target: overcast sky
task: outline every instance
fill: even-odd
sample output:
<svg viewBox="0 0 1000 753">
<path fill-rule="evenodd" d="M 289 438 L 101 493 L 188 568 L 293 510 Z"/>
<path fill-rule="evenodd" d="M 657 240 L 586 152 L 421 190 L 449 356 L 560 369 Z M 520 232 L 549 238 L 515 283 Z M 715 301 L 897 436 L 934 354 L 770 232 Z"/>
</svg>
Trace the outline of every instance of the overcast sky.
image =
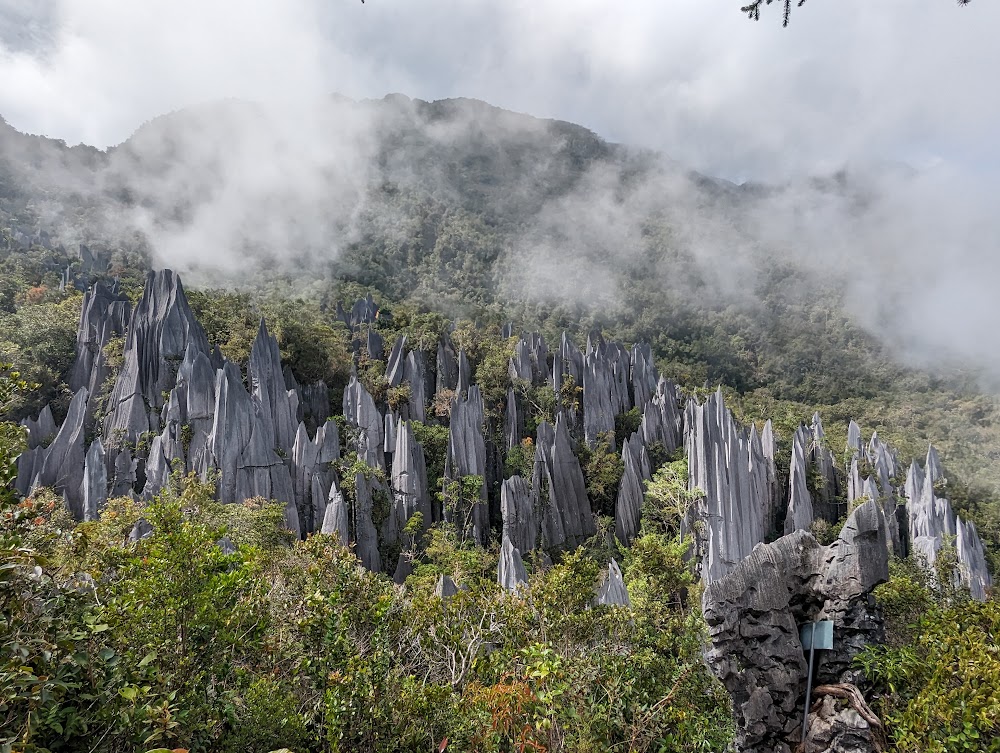
<svg viewBox="0 0 1000 753">
<path fill-rule="evenodd" d="M 339 92 L 354 97 L 379 97 L 394 91 L 425 99 L 468 95 L 514 110 L 579 122 L 611 140 L 660 149 L 690 167 L 734 179 L 766 179 L 831 170 L 847 162 L 903 161 L 921 168 L 943 162 L 990 179 L 1000 173 L 1000 99 L 998 95 L 1000 3 L 979 0 L 962 9 L 949 0 L 814 0 L 794 10 L 791 27 L 781 28 L 779 7 L 767 8 L 760 23 L 751 23 L 739 11 L 740 0 L 375 0 L 90 0 L 0 0 L 0 115 L 22 130 L 104 147 L 121 142 L 143 121 L 185 105 L 227 96 L 282 101 Z"/>
</svg>

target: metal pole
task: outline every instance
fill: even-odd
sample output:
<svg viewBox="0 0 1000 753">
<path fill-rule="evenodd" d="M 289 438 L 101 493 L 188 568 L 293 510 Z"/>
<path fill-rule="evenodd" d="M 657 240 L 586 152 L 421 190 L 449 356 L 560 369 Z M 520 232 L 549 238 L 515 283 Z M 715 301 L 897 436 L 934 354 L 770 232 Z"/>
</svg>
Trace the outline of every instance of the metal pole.
<svg viewBox="0 0 1000 753">
<path fill-rule="evenodd" d="M 807 674 L 807 682 L 805 706 L 804 713 L 801 742 L 805 745 L 808 726 L 808 719 L 811 696 L 811 686 L 813 670 L 813 663 L 815 648 L 815 631 L 816 623 L 811 623 L 811 634 L 808 669 Z"/>
</svg>

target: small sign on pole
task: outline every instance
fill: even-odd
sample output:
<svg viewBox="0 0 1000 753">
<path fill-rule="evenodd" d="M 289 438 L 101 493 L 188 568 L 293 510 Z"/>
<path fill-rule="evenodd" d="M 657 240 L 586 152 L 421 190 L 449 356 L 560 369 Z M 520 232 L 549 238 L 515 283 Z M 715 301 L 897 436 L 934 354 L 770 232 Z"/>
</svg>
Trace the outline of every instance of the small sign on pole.
<svg viewBox="0 0 1000 753">
<path fill-rule="evenodd" d="M 800 637 L 802 644 L 804 650 L 810 650 L 814 648 L 818 650 L 829 650 L 833 648 L 833 622 L 829 620 L 824 620 L 800 626 Z"/>
<path fill-rule="evenodd" d="M 801 741 L 805 743 L 808 727 L 808 719 L 811 696 L 811 690 L 815 650 L 829 650 L 833 648 L 833 622 L 827 620 L 810 623 L 800 626 L 800 637 L 803 649 L 809 651 L 806 694 L 802 734 Z"/>
</svg>

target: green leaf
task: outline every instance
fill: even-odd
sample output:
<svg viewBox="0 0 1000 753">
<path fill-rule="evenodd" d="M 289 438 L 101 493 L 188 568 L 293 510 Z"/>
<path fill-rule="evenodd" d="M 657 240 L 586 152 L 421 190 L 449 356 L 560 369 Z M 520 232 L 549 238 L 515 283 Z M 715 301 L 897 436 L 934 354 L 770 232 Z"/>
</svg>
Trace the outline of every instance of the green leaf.
<svg viewBox="0 0 1000 753">
<path fill-rule="evenodd" d="M 150 652 L 139 662 L 138 666 L 142 667 L 146 666 L 157 658 L 157 652 Z"/>
</svg>

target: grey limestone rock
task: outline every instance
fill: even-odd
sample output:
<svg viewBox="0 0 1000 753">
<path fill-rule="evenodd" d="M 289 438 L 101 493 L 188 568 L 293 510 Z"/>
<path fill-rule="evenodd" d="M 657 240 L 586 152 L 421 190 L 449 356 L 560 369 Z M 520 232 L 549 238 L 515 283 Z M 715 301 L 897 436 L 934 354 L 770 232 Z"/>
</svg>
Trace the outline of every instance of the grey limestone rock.
<svg viewBox="0 0 1000 753">
<path fill-rule="evenodd" d="M 370 479 L 365 474 L 359 473 L 355 475 L 356 503 L 354 514 L 356 541 L 356 554 L 364 566 L 372 572 L 382 572 L 382 561 L 379 551 L 378 531 L 373 520 L 373 513 L 376 495 L 382 494 L 388 497 L 388 491 L 381 483 L 374 479 Z"/>
<path fill-rule="evenodd" d="M 798 530 L 809 530 L 815 518 L 812 499 L 807 484 L 808 467 L 807 458 L 807 448 L 810 442 L 810 432 L 804 425 L 800 425 L 793 438 L 792 452 L 789 473 L 789 502 L 784 527 L 785 535 Z"/>
<path fill-rule="evenodd" d="M 128 541 L 131 543 L 136 543 L 150 536 L 155 532 L 152 526 L 147 520 L 140 518 L 134 525 L 128 537 Z"/>
<path fill-rule="evenodd" d="M 924 484 L 924 471 L 914 458 L 908 471 L 904 487 L 904 496 L 911 501 L 918 500 L 921 496 Z"/>
<path fill-rule="evenodd" d="M 386 373 L 386 379 L 390 387 L 397 387 L 403 382 L 406 354 L 406 349 L 407 339 L 405 335 L 400 335 L 395 342 L 391 350 L 387 360 Z"/>
<path fill-rule="evenodd" d="M 822 481 L 817 490 L 817 497 L 814 501 L 814 514 L 832 523 L 837 521 L 841 517 L 836 501 L 840 490 L 835 468 L 836 464 L 831 451 L 825 445 L 825 433 L 818 412 L 813 415 L 810 428 L 811 438 L 809 457 L 811 468 Z"/>
<path fill-rule="evenodd" d="M 63 494 L 69 506 L 70 511 L 78 521 L 83 519 L 83 502 L 81 491 L 84 480 L 86 463 L 84 441 L 86 411 L 89 394 L 87 388 L 82 387 L 75 394 L 70 404 L 66 418 L 52 442 L 45 451 L 40 465 L 38 465 L 38 455 L 34 457 L 35 477 L 32 481 L 32 487 L 42 486 L 50 487 L 58 493 Z"/>
<path fill-rule="evenodd" d="M 331 419 L 319 426 L 314 440 L 318 448 L 317 462 L 321 464 L 328 464 L 340 458 L 340 442 L 338 426 L 335 420 Z"/>
<path fill-rule="evenodd" d="M 982 543 L 973 523 L 964 521 L 955 514 L 948 499 L 936 496 L 935 481 L 943 477 L 943 470 L 936 450 L 930 446 L 925 467 L 922 472 L 915 463 L 911 467 L 906 483 L 908 523 L 910 547 L 917 556 L 924 559 L 928 565 L 933 565 L 942 546 L 953 538 L 958 562 L 956 581 L 968 589 L 972 597 L 978 600 L 984 600 L 992 583 L 986 564 Z M 919 484 L 919 497 L 915 495 Z"/>
<path fill-rule="evenodd" d="M 103 385 L 110 373 L 104 351 L 110 340 L 124 334 L 131 316 L 131 303 L 127 297 L 98 282 L 84 293 L 76 339 L 74 363 L 68 381 L 71 391 L 75 392 L 85 386 L 92 397 L 88 410 L 88 420 L 92 419 L 95 406 L 93 399 L 100 394 Z"/>
<path fill-rule="evenodd" d="M 447 599 L 457 594 L 459 590 L 453 579 L 447 575 L 443 574 L 439 576 L 435 589 L 435 596 L 442 599 Z"/>
<path fill-rule="evenodd" d="M 40 447 L 25 450 L 19 455 L 16 462 L 17 466 L 17 476 L 15 482 L 15 490 L 24 497 L 30 495 L 35 487 L 35 482 L 45 458 L 46 450 Z"/>
<path fill-rule="evenodd" d="M 168 424 L 162 433 L 153 438 L 145 466 L 145 484 L 142 491 L 142 498 L 146 500 L 151 499 L 163 489 L 168 486 L 174 460 L 179 457 L 183 468 L 183 451 L 177 438 L 171 436 L 175 429 L 176 425 Z"/>
<path fill-rule="evenodd" d="M 639 533 L 641 515 L 644 498 L 644 481 L 648 479 L 648 461 L 645 475 L 643 472 L 641 456 L 636 456 L 634 443 L 629 442 L 622 448 L 622 458 L 624 465 L 624 471 L 617 498 L 615 516 L 615 534 L 622 546 L 630 546 L 633 540 Z"/>
<path fill-rule="evenodd" d="M 512 379 L 520 379 L 536 385 L 542 385 L 549 376 L 548 365 L 548 352 L 542 337 L 536 333 L 521 335 L 515 347 L 514 354 L 509 363 L 509 373 Z"/>
<path fill-rule="evenodd" d="M 636 406 L 646 406 L 652 399 L 657 390 L 659 378 L 654 362 L 651 349 L 648 344 L 634 344 L 631 353 L 631 371 L 634 402 Z"/>
<path fill-rule="evenodd" d="M 415 440 L 410 421 L 402 421 L 398 427 L 396 444 L 391 471 L 391 480 L 394 497 L 394 510 L 397 517 L 400 531 L 415 513 L 422 513 L 424 530 L 433 522 L 429 487 L 427 482 L 426 465 L 422 446 Z"/>
<path fill-rule="evenodd" d="M 621 570 L 616 560 L 612 558 L 609 564 L 608 570 L 601 585 L 597 590 L 594 600 L 595 605 L 604 606 L 621 606 L 630 607 L 631 603 Z"/>
<path fill-rule="evenodd" d="M 386 455 L 390 455 L 395 449 L 397 434 L 397 427 L 399 420 L 397 414 L 392 411 L 388 411 L 384 417 L 384 423 L 383 450 Z"/>
<path fill-rule="evenodd" d="M 212 429 L 216 404 L 215 383 L 216 377 L 209 357 L 189 343 L 184 359 L 178 371 L 177 384 L 171 396 L 171 400 L 176 399 L 180 404 L 180 414 L 174 419 L 188 426 L 187 457 L 187 470 L 204 473 L 210 464 L 209 439 Z M 169 417 L 162 417 L 165 424 Z"/>
<path fill-rule="evenodd" d="M 959 572 L 961 581 L 970 592 L 971 597 L 979 601 L 985 601 L 992 586 L 992 580 L 987 567 L 984 548 L 973 522 L 966 522 L 957 517 L 956 552 L 959 565 Z"/>
<path fill-rule="evenodd" d="M 289 469 L 275 451 L 277 446 L 265 404 L 260 401 L 260 396 L 267 393 L 263 389 L 252 397 L 244 387 L 239 369 L 228 361 L 216 376 L 216 404 L 212 430 L 208 439 L 208 448 L 213 466 L 219 470 L 219 500 L 225 503 L 239 502 L 257 496 L 285 502 L 286 524 L 291 531 L 301 531 L 296 505 L 295 493 Z"/>
<path fill-rule="evenodd" d="M 46 404 L 35 419 L 25 419 L 20 423 L 28 431 L 28 445 L 29 449 L 34 449 L 52 440 L 58 432 L 58 428 L 55 423 L 50 406 Z"/>
<path fill-rule="evenodd" d="M 689 488 L 703 491 L 703 496 L 696 509 L 696 514 L 703 524 L 698 543 L 702 556 L 702 577 L 708 582 L 718 579 L 730 571 L 773 531 L 776 504 L 773 436 L 767 424 L 761 434 L 738 425 L 726 407 L 721 390 L 714 393 L 703 405 L 689 399 L 685 422 L 685 444 L 689 467 Z"/>
<path fill-rule="evenodd" d="M 456 394 L 460 396 L 466 395 L 472 383 L 472 370 L 471 365 L 463 349 L 459 353 L 458 362 Z"/>
<path fill-rule="evenodd" d="M 929 445 L 926 459 L 925 468 L 926 476 L 930 478 L 932 483 L 944 477 L 944 473 L 937 450 L 931 445 Z"/>
<path fill-rule="evenodd" d="M 445 474 L 448 479 L 459 480 L 466 476 L 481 476 L 483 480 L 480 491 L 480 502 L 472 505 L 471 510 L 451 500 L 446 502 L 445 519 L 458 525 L 459 530 L 470 530 L 476 541 L 485 547 L 489 533 L 489 514 L 486 502 L 486 449 L 483 431 L 484 411 L 482 396 L 478 385 L 469 387 L 466 397 L 458 396 L 452 401 L 450 429 L 447 450 Z"/>
<path fill-rule="evenodd" d="M 877 503 L 869 501 L 854 510 L 836 543 L 822 548 L 807 531 L 798 530 L 770 544 L 761 544 L 729 574 L 707 585 L 703 598 L 703 608 L 712 643 L 706 655 L 711 670 L 724 683 L 732 698 L 737 724 L 736 749 L 746 753 L 789 753 L 799 742 L 803 710 L 806 663 L 799 637 L 799 624 L 830 618 L 834 623 L 834 649 L 820 659 L 816 682 L 853 682 L 858 680 L 851 666 L 854 655 L 866 645 L 883 639 L 882 626 L 871 606 L 870 590 L 888 578 L 888 555 L 884 517 Z"/>
<path fill-rule="evenodd" d="M 403 380 L 410 385 L 410 396 L 407 402 L 408 418 L 424 423 L 426 422 L 427 389 L 429 377 L 424 351 L 414 350 L 407 355 L 403 371 Z"/>
<path fill-rule="evenodd" d="M 544 546 L 551 548 L 560 548 L 577 546 L 596 532 L 596 527 L 579 461 L 574 453 L 564 417 L 560 413 L 554 427 L 544 421 L 538 425 L 532 486 L 541 499 L 541 527 Z"/>
<path fill-rule="evenodd" d="M 847 436 L 847 450 L 855 455 L 861 453 L 864 448 L 862 438 L 862 433 L 859 425 L 852 419 L 849 424 Z"/>
<path fill-rule="evenodd" d="M 503 482 L 501 488 L 502 535 L 511 542 L 514 547 L 522 552 L 530 552 L 538 545 L 539 523 L 536 512 L 537 496 L 527 481 L 520 476 L 513 476 Z"/>
<path fill-rule="evenodd" d="M 384 357 L 384 341 L 380 334 L 372 328 L 368 328 L 365 343 L 365 347 L 370 358 L 374 360 L 382 360 Z"/>
<path fill-rule="evenodd" d="M 334 482 L 331 486 L 320 533 L 336 536 L 345 547 L 350 541 L 349 510 L 343 495 Z"/>
<path fill-rule="evenodd" d="M 383 450 L 384 434 L 383 418 L 376 407 L 372 397 L 358 380 L 356 376 L 352 375 L 350 382 L 344 392 L 343 401 L 343 411 L 348 424 L 356 429 L 354 448 L 362 460 L 371 467 L 384 469 L 384 454 Z"/>
<path fill-rule="evenodd" d="M 570 375 L 577 386 L 583 386 L 585 362 L 583 354 L 572 342 L 564 331 L 561 337 L 559 349 L 554 354 L 552 377 L 554 388 L 558 394 L 561 388 L 564 375 Z"/>
<path fill-rule="evenodd" d="M 615 417 L 618 413 L 612 391 L 613 365 L 601 350 L 596 350 L 586 355 L 583 380 L 583 411 L 585 440 L 590 447 L 595 447 L 601 434 L 613 433 L 615 428 Z"/>
<path fill-rule="evenodd" d="M 515 548 L 510 540 L 505 538 L 501 546 L 498 567 L 498 584 L 508 592 L 515 593 L 521 589 L 527 582 L 527 574 L 519 551 Z"/>
<path fill-rule="evenodd" d="M 872 727 L 861 715 L 844 700 L 839 700 L 827 694 L 814 704 L 813 709 L 810 713 L 807 737 L 801 753 L 873 753 L 884 749 L 877 732 Z"/>
<path fill-rule="evenodd" d="M 286 454 L 291 453 L 295 440 L 297 429 L 297 412 L 286 387 L 277 340 L 268 333 L 265 321 L 261 319 L 257 335 L 252 345 L 248 369 L 248 375 L 252 388 L 251 392 L 259 408 L 258 412 L 261 419 L 270 425 L 269 433 L 274 442 L 272 449 L 280 449 Z"/>
<path fill-rule="evenodd" d="M 530 348 L 529 344 L 522 335 L 514 349 L 514 354 L 509 361 L 508 368 L 509 377 L 513 380 L 522 380 L 531 383 L 533 380 L 533 373 Z"/>
<path fill-rule="evenodd" d="M 651 398 L 644 403 L 636 403 L 643 406 L 643 412 L 640 430 L 647 445 L 657 442 L 662 443 L 667 453 L 673 453 L 683 440 L 683 416 L 678 406 L 677 386 L 668 380 L 661 378 L 657 383 L 656 388 Z"/>
<path fill-rule="evenodd" d="M 436 392 L 448 390 L 456 390 L 458 383 L 458 361 L 453 347 L 447 338 L 438 343 L 436 362 Z"/>
<path fill-rule="evenodd" d="M 90 521 L 98 519 L 100 512 L 108 498 L 108 484 L 105 452 L 99 436 L 91 444 L 86 456 L 84 477 L 81 494 L 82 517 L 84 521 Z"/>
<path fill-rule="evenodd" d="M 506 407 L 504 417 L 504 432 L 506 448 L 509 449 L 520 444 L 523 436 L 523 416 L 515 394 L 513 388 L 508 388 Z"/>
<path fill-rule="evenodd" d="M 329 389 L 324 381 L 317 381 L 316 383 L 302 386 L 299 390 L 299 400 L 304 420 L 308 427 L 317 428 L 323 425 L 329 418 L 331 414 L 331 407 Z"/>
<path fill-rule="evenodd" d="M 132 443 L 145 431 L 159 432 L 159 413 L 164 401 L 163 395 L 174 387 L 178 368 L 190 343 L 200 352 L 208 355 L 210 351 L 204 331 L 196 320 L 188 304 L 179 277 L 169 269 L 148 273 L 142 296 L 132 314 L 126 339 L 124 364 L 110 396 L 108 407 L 109 414 L 105 424 L 105 438 L 121 434 Z"/>
<path fill-rule="evenodd" d="M 137 463 L 132 457 L 130 449 L 126 447 L 117 453 L 113 462 L 113 475 L 109 493 L 109 497 L 114 498 L 133 495 L 137 479 Z"/>
<path fill-rule="evenodd" d="M 224 555 L 231 555 L 236 553 L 237 549 L 236 545 L 233 542 L 228 536 L 224 536 L 216 542 L 216 545 Z"/>
<path fill-rule="evenodd" d="M 317 529 L 321 524 L 322 518 L 314 518 L 315 508 L 313 497 L 313 478 L 319 469 L 318 465 L 319 447 L 309 436 L 304 423 L 299 423 L 291 455 L 291 473 L 293 490 L 300 528 L 299 532 L 302 536 Z M 325 498 L 321 498 L 320 502 L 325 508 Z"/>
</svg>

